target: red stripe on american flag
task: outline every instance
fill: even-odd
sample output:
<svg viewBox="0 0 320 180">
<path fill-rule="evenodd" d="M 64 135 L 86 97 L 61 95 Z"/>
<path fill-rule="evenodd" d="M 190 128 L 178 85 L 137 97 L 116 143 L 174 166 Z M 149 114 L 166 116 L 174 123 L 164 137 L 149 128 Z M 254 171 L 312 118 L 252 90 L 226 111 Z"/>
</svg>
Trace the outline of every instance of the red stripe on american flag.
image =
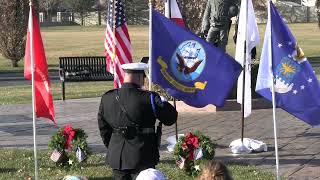
<svg viewBox="0 0 320 180">
<path fill-rule="evenodd" d="M 123 5 L 123 1 L 116 1 L 112 3 L 114 9 L 110 9 L 112 6 L 109 7 L 109 13 L 113 14 L 112 16 L 108 16 L 108 18 L 113 18 L 113 20 L 107 21 L 115 24 L 107 24 L 105 35 L 105 41 L 104 45 L 106 58 L 107 62 L 107 68 L 110 72 L 114 74 L 114 84 L 116 88 L 121 86 L 124 78 L 124 73 L 121 67 L 122 64 L 127 63 L 132 63 L 132 48 L 130 38 L 125 20 Z M 114 32 L 113 28 L 114 26 L 118 26 L 117 27 Z"/>
<path fill-rule="evenodd" d="M 123 82 L 123 70 L 121 68 L 119 63 L 118 62 L 117 60 L 116 63 L 114 66 L 114 73 L 115 71 L 114 76 L 114 83 L 116 88 L 122 87 L 121 86 L 121 85 Z"/>
<path fill-rule="evenodd" d="M 109 25 L 107 25 L 105 36 L 105 53 L 107 62 L 106 65 L 107 63 L 107 68 L 110 73 L 114 74 L 114 66 L 112 58 L 113 50 L 114 46 L 113 33 L 109 31 L 112 31 Z"/>
<path fill-rule="evenodd" d="M 117 64 L 115 67 L 115 71 L 118 75 L 119 79 L 122 84 L 123 80 L 123 74 L 122 76 L 123 72 L 123 71 L 121 67 L 119 67 L 121 66 Z"/>
<path fill-rule="evenodd" d="M 122 30 L 125 34 L 127 38 L 128 36 L 128 41 L 131 42 L 130 38 L 127 27 L 123 28 L 122 29 Z"/>
<path fill-rule="evenodd" d="M 130 37 L 128 31 L 127 26 L 121 28 L 121 33 L 122 31 L 123 35 L 127 37 L 126 41 L 125 42 L 128 46 L 129 48 L 130 46 L 129 51 L 130 49 L 130 53 L 132 53 L 132 50 Z"/>
<path fill-rule="evenodd" d="M 120 36 L 120 35 L 117 31 L 116 36 L 116 37 L 118 41 L 117 48 L 118 46 L 120 52 L 120 47 L 123 51 L 123 53 L 118 52 L 120 53 L 119 54 L 123 60 L 124 62 L 129 63 L 130 63 L 130 59 L 132 59 L 130 50 L 128 49 L 132 49 L 131 48 L 130 44 L 129 47 L 125 44 L 122 38 L 127 38 L 125 37 Z"/>
<path fill-rule="evenodd" d="M 126 62 L 122 59 L 118 48 L 116 48 L 116 53 L 117 59 L 120 63 L 121 64 L 125 64 Z"/>
<path fill-rule="evenodd" d="M 113 53 L 114 45 L 115 43 L 112 37 L 113 36 L 113 32 L 110 32 L 109 28 L 108 27 L 106 34 L 106 38 L 105 42 L 107 45 L 108 46 L 104 48 L 107 50 L 109 50 L 107 55 L 109 55 L 111 58 L 112 54 L 109 53 Z"/>
<path fill-rule="evenodd" d="M 127 29 L 127 28 L 123 26 L 118 28 L 117 29 L 116 34 L 117 44 L 119 47 L 121 53 L 122 59 L 123 57 L 124 62 L 129 63 L 131 63 L 132 58 L 131 55 L 132 50 L 131 43 L 128 36 L 123 32 L 123 29 Z"/>
</svg>

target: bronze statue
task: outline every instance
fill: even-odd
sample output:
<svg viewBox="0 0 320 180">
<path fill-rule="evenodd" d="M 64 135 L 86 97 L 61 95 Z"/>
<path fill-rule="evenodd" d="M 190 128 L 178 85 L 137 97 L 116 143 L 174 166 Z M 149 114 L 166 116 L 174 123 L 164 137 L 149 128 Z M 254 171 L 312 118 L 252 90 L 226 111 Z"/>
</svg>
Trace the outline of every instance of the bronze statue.
<svg viewBox="0 0 320 180">
<path fill-rule="evenodd" d="M 226 49 L 226 47 L 228 40 L 229 29 L 231 25 L 231 18 L 237 15 L 238 13 L 239 1 L 237 0 L 208 0 L 206 6 L 202 22 L 202 33 L 208 42 L 210 42 L 215 46 L 221 48 L 224 52 Z"/>
</svg>

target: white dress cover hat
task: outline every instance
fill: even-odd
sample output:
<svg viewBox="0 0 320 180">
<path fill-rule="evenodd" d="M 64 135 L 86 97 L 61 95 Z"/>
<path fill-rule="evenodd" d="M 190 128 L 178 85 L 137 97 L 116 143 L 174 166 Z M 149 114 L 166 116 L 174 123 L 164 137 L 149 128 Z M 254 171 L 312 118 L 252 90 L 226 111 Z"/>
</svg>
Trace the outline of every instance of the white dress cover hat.
<svg viewBox="0 0 320 180">
<path fill-rule="evenodd" d="M 136 180 L 166 180 L 166 179 L 164 175 L 161 171 L 151 168 L 144 170 L 140 172 L 138 176 L 137 175 Z"/>
<path fill-rule="evenodd" d="M 148 64 L 144 63 L 128 63 L 126 64 L 122 64 L 121 67 L 125 72 L 136 71 L 144 71 L 148 69 Z"/>
</svg>

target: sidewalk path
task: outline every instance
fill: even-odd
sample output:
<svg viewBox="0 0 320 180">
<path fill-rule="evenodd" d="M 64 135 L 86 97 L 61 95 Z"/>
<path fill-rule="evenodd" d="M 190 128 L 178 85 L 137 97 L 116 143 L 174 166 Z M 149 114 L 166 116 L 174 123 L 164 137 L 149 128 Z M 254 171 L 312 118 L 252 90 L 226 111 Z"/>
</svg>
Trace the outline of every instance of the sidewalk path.
<svg viewBox="0 0 320 180">
<path fill-rule="evenodd" d="M 179 115 L 178 125 L 179 133 L 183 133 L 193 129 L 199 129 L 212 138 L 218 145 L 216 152 L 216 158 L 228 161 L 253 164 L 262 169 L 266 170 L 275 171 L 274 145 L 272 117 L 272 109 L 261 109 L 254 110 L 252 115 L 245 122 L 245 137 L 260 140 L 268 144 L 268 152 L 254 154 L 234 156 L 230 153 L 228 146 L 231 141 L 240 138 L 240 111 L 219 111 L 215 113 L 202 111 L 192 112 L 188 111 L 180 112 Z M 278 131 L 278 139 L 280 159 L 280 171 L 282 175 L 291 179 L 320 179 L 320 129 L 312 128 L 280 109 L 277 109 Z M 98 130 L 96 117 L 100 98 L 89 98 L 87 99 L 81 99 L 62 101 L 55 101 L 55 105 L 57 117 L 57 122 L 59 126 L 70 123 L 77 128 L 82 128 L 87 132 L 90 146 L 94 152 L 99 153 L 105 152 L 105 148 L 102 143 Z M 0 148 L 33 148 L 32 125 L 32 113 L 31 104 L 21 104 L 17 105 L 0 105 Z M 37 123 L 37 140 L 39 148 L 46 149 L 49 138 L 56 131 L 56 127 L 48 120 L 39 120 Z M 174 135 L 174 126 L 169 127 L 164 127 L 163 133 L 162 152 L 161 150 L 162 157 L 167 157 L 171 155 L 166 152 L 166 137 Z"/>
<path fill-rule="evenodd" d="M 23 85 L 27 85 L 31 84 L 31 81 L 28 81 L 24 79 L 24 74 L 19 72 L 15 72 L 13 73 L 0 73 L 0 87 L 3 86 L 12 86 Z M 59 76 L 58 72 L 49 72 L 49 75 L 51 82 L 58 82 L 59 80 Z"/>
</svg>

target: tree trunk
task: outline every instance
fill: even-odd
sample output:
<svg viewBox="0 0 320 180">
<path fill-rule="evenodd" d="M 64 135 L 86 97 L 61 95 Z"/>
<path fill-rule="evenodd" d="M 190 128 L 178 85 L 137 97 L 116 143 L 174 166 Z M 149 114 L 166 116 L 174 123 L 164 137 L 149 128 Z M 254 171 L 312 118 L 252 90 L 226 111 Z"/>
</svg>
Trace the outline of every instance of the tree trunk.
<svg viewBox="0 0 320 180">
<path fill-rule="evenodd" d="M 306 20 L 307 18 L 307 23 L 311 22 L 310 21 L 310 7 L 307 7 L 307 16 Z"/>
<path fill-rule="evenodd" d="M 315 7 L 316 5 L 316 10 L 318 18 L 318 25 L 320 29 L 320 0 L 316 0 Z"/>
<path fill-rule="evenodd" d="M 83 13 L 80 13 L 81 19 L 81 26 L 84 26 L 84 17 Z"/>
<path fill-rule="evenodd" d="M 98 25 L 101 26 L 101 11 L 99 9 L 98 14 Z"/>
<path fill-rule="evenodd" d="M 49 22 L 49 13 L 47 9 L 46 14 L 46 18 L 45 16 L 46 22 Z"/>
<path fill-rule="evenodd" d="M 18 61 L 20 60 L 13 60 L 12 58 L 11 63 L 12 67 L 18 67 Z"/>
</svg>

